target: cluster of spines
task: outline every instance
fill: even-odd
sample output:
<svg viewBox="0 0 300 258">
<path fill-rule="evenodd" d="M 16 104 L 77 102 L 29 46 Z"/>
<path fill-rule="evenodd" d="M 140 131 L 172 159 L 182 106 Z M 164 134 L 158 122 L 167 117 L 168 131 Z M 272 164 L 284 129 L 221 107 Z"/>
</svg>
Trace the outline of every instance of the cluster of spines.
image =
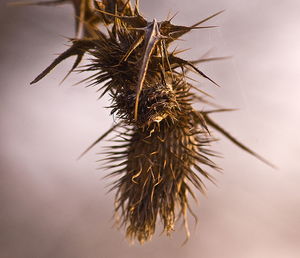
<svg viewBox="0 0 300 258">
<path fill-rule="evenodd" d="M 107 154 L 108 168 L 113 170 L 111 174 L 119 177 L 112 188 L 116 190 L 115 212 L 121 215 L 121 225 L 125 226 L 128 237 L 143 242 L 149 240 L 154 233 L 158 216 L 162 219 L 164 230 L 167 234 L 174 230 L 177 208 L 184 219 L 188 236 L 186 216 L 189 206 L 187 194 L 195 197 L 190 184 L 204 193 L 205 187 L 201 177 L 213 181 L 212 176 L 204 170 L 203 166 L 219 169 L 208 157 L 215 154 L 206 147 L 212 140 L 208 127 L 216 129 L 241 148 L 265 162 L 265 160 L 239 142 L 211 119 L 208 115 L 212 112 L 227 111 L 226 109 L 199 111 L 193 109 L 192 103 L 195 99 L 206 104 L 203 97 L 191 92 L 192 85 L 187 81 L 186 70 L 191 69 L 215 83 L 195 66 L 196 63 L 218 59 L 216 58 L 187 61 L 177 56 L 178 53 L 169 51 L 170 44 L 193 29 L 210 28 L 215 26 L 199 26 L 203 23 L 216 16 L 219 12 L 191 26 L 180 26 L 172 24 L 170 19 L 160 22 L 156 20 L 148 21 L 138 11 L 138 2 L 133 9 L 129 1 L 121 0 L 72 0 L 76 14 L 76 38 L 71 40 L 72 45 L 52 62 L 32 83 L 36 83 L 61 62 L 71 56 L 77 56 L 76 60 L 70 72 L 77 68 L 86 52 L 91 56 L 90 63 L 81 68 L 81 72 L 92 71 L 93 75 L 85 79 L 91 85 L 100 86 L 101 96 L 108 93 L 111 97 L 111 113 L 120 121 L 93 143 L 92 147 L 113 131 L 121 130 L 116 143 Z M 69 0 L 53 0 L 28 4 L 47 5 L 63 3 Z"/>
</svg>

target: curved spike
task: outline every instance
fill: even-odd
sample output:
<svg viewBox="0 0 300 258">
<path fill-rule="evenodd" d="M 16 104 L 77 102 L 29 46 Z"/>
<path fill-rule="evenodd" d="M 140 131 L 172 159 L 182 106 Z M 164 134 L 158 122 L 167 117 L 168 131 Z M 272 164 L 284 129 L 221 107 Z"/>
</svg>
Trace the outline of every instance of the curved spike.
<svg viewBox="0 0 300 258">
<path fill-rule="evenodd" d="M 222 134 L 233 143 L 251 155 L 255 157 L 261 161 L 274 169 L 277 169 L 277 167 L 261 156 L 243 144 L 235 138 L 228 132 L 221 127 L 210 118 L 207 114 L 203 113 L 203 114 L 208 125 L 212 127 L 216 130 Z"/>
<path fill-rule="evenodd" d="M 190 66 L 192 68 L 198 73 L 202 76 L 210 81 L 217 86 L 219 86 L 218 84 L 211 79 L 200 70 L 196 67 L 190 62 L 178 57 L 174 56 L 175 55 L 170 55 L 169 58 L 171 61 L 171 63 L 176 63 L 180 66 Z"/>
<path fill-rule="evenodd" d="M 138 77 L 138 81 L 136 87 L 136 96 L 134 112 L 134 118 L 137 122 L 138 114 L 138 107 L 139 99 L 146 75 L 148 68 L 150 58 L 156 45 L 160 39 L 160 34 L 157 22 L 155 18 L 152 23 L 147 27 L 148 29 L 148 33 L 146 30 L 145 37 L 145 44 L 141 66 Z"/>
<path fill-rule="evenodd" d="M 197 72 L 202 76 L 210 81 L 217 86 L 220 87 L 216 82 L 211 79 L 200 70 L 192 64 L 189 62 L 185 63 L 190 66 Z"/>
<path fill-rule="evenodd" d="M 213 113 L 226 112 L 237 111 L 238 109 L 221 108 L 220 108 L 218 109 L 217 109 L 206 111 L 202 111 L 201 113 L 206 115 L 209 114 Z"/>
<path fill-rule="evenodd" d="M 206 62 L 217 61 L 226 60 L 232 58 L 232 56 L 226 56 L 222 57 L 218 57 L 204 58 L 203 58 L 191 61 L 189 62 L 194 65 L 200 63 Z"/>
<path fill-rule="evenodd" d="M 191 26 L 192 27 L 198 26 L 199 25 L 211 19 L 224 12 L 226 10 L 222 10 L 218 12 L 200 21 Z"/>
<path fill-rule="evenodd" d="M 112 132 L 123 123 L 121 122 L 118 123 L 113 126 L 103 134 L 88 147 L 77 159 L 78 161 L 81 158 L 90 150 L 97 144 Z"/>
<path fill-rule="evenodd" d="M 178 31 L 173 33 L 172 38 L 168 41 L 171 42 L 179 38 L 185 34 L 189 32 L 193 29 L 200 28 L 210 28 L 215 27 L 217 26 L 213 26 L 199 27 L 199 25 L 203 23 L 224 12 L 224 10 L 222 10 L 198 22 L 193 25 L 188 27 L 184 26 L 177 26 L 173 25 L 173 26 L 178 27 L 186 28 L 181 30 L 183 31 Z"/>
<path fill-rule="evenodd" d="M 84 53 L 80 53 L 82 54 L 78 54 L 76 59 L 71 69 L 70 70 L 63 79 L 60 83 L 61 84 L 65 81 L 70 74 L 77 68 L 82 59 L 84 55 Z"/>
<path fill-rule="evenodd" d="M 41 80 L 43 78 L 59 64 L 63 61 L 69 57 L 74 56 L 72 55 L 77 55 L 78 57 L 75 62 L 73 66 L 74 68 L 74 65 L 77 66 L 76 62 L 77 62 L 80 56 L 84 54 L 85 50 L 87 47 L 88 42 L 81 40 L 76 40 L 78 41 L 74 41 L 72 46 L 61 54 L 56 58 L 55 58 L 53 62 L 35 78 L 30 84 L 34 84 Z"/>
</svg>

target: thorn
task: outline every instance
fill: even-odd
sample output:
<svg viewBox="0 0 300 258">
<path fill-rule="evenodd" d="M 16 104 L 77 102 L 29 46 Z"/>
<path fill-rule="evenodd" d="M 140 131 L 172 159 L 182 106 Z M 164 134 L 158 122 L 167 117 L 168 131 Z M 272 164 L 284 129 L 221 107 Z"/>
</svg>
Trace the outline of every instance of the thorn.
<svg viewBox="0 0 300 258">
<path fill-rule="evenodd" d="M 81 158 L 91 149 L 102 140 L 113 131 L 119 126 L 121 125 L 121 122 L 118 123 L 113 126 L 107 131 L 102 135 L 87 148 L 77 159 L 78 161 Z"/>
<path fill-rule="evenodd" d="M 212 120 L 206 113 L 203 114 L 208 125 L 209 125 L 222 134 L 233 143 L 242 149 L 258 159 L 267 165 L 273 168 L 274 169 L 278 169 L 275 165 L 271 163 L 267 160 L 249 148 L 243 144 L 233 137 L 230 133 L 226 131 Z"/>
</svg>

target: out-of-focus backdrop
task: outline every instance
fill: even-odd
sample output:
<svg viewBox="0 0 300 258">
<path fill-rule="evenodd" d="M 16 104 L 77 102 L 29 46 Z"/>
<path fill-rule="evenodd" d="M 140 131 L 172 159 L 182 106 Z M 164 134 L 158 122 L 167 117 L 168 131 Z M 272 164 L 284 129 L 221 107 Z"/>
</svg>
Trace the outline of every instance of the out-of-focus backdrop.
<svg viewBox="0 0 300 258">
<path fill-rule="evenodd" d="M 226 107 L 240 109 L 234 112 L 217 114 L 212 117 L 239 139 L 278 166 L 279 170 L 273 170 L 241 150 L 216 133 L 220 140 L 211 147 L 223 154 L 224 158 L 214 160 L 223 168 L 223 173 L 214 173 L 218 182 L 218 187 L 208 183 L 208 197 L 199 196 L 200 205 L 192 205 L 200 220 L 196 227 L 190 217 L 192 238 L 181 248 L 185 235 L 180 223 L 171 238 L 160 235 L 160 227 L 151 242 L 142 245 L 129 246 L 124 237 L 124 232 L 113 229 L 113 193 L 106 194 L 109 181 L 101 178 L 107 174 L 95 161 L 101 157 L 95 153 L 102 151 L 105 143 L 100 144 L 79 161 L 75 160 L 83 150 L 111 125 L 113 120 L 107 108 L 110 99 L 97 100 L 96 88 L 84 88 L 84 85 L 71 86 L 83 78 L 84 74 L 72 74 L 62 86 L 58 85 L 72 64 L 72 59 L 66 61 L 38 84 L 29 87 L 29 82 L 59 54 L 66 49 L 66 37 L 74 36 L 73 23 L 73 11 L 71 5 L 55 7 L 6 7 L 6 0 L 1 0 L 0 19 L 0 76 L 1 80 L 0 111 L 1 118 L 0 133 L 1 140 L 0 155 L 1 168 L 0 181 L 0 258 L 51 258 L 110 258 L 115 257 L 204 258 L 295 258 L 300 257 L 300 137 L 300 114 L 299 110 L 300 86 L 300 2 L 295 0 L 280 1 L 276 0 L 254 1 L 221 0 L 217 1 L 199 0 L 163 0 L 141 1 L 141 9 L 146 17 L 162 19 L 171 13 L 179 11 L 173 23 L 189 25 L 224 8 L 226 12 L 206 24 L 221 26 L 215 29 L 193 31 L 178 44 L 181 48 L 193 48 L 182 55 L 194 60 L 211 49 L 211 56 L 233 56 L 228 60 L 199 65 L 201 69 L 223 87 L 219 88 L 202 79 L 198 85 L 215 97 L 215 102 Z"/>
</svg>

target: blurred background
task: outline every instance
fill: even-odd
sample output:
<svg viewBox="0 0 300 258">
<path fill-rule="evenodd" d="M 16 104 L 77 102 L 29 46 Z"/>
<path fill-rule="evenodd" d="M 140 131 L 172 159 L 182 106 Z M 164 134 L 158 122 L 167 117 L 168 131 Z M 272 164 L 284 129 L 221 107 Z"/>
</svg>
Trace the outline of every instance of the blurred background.
<svg viewBox="0 0 300 258">
<path fill-rule="evenodd" d="M 221 0 L 217 1 L 197 0 L 163 0 L 141 1 L 141 10 L 146 17 L 164 19 L 170 10 L 173 14 L 179 11 L 173 22 L 182 25 L 190 25 L 220 10 L 226 9 L 225 13 L 209 21 L 207 25 L 220 25 L 217 29 L 193 31 L 177 44 L 182 48 L 193 48 L 181 55 L 190 59 L 196 59 L 211 49 L 211 56 L 232 56 L 232 59 L 199 65 L 201 69 L 223 87 L 219 88 L 200 78 L 199 86 L 215 97 L 214 101 L 225 107 L 240 109 L 234 112 L 216 114 L 212 117 L 241 141 L 275 164 L 279 169 L 274 170 L 239 149 L 219 134 L 214 134 L 221 139 L 211 147 L 225 156 L 214 160 L 223 168 L 223 173 L 214 172 L 218 186 L 207 183 L 208 191 L 207 197 L 199 195 L 199 205 L 192 205 L 200 220 L 197 226 L 190 217 L 191 238 L 187 244 L 181 247 L 186 235 L 179 222 L 171 239 L 161 234 L 160 227 L 152 241 L 142 246 L 138 244 L 130 246 L 124 238 L 124 231 L 113 228 L 113 205 L 114 193 L 107 193 L 109 180 L 101 179 L 108 171 L 101 170 L 96 162 L 101 156 L 97 155 L 107 143 L 101 143 L 80 160 L 76 160 L 79 154 L 114 122 L 107 109 L 109 98 L 97 99 L 96 88 L 84 88 L 84 85 L 71 86 L 83 78 L 81 74 L 72 74 L 62 85 L 58 84 L 72 65 L 73 59 L 63 62 L 50 75 L 34 86 L 29 86 L 29 82 L 49 64 L 57 54 L 65 50 L 66 38 L 75 35 L 72 5 L 53 7 L 6 7 L 7 0 L 1 0 L 0 11 L 0 58 L 1 62 L 0 127 L 0 170 L 0 258 L 50 257 L 63 258 L 159 257 L 214 258 L 265 258 L 300 257 L 300 161 L 300 114 L 299 109 L 300 83 L 300 2 L 293 0 L 280 1 L 276 0 Z"/>
</svg>

